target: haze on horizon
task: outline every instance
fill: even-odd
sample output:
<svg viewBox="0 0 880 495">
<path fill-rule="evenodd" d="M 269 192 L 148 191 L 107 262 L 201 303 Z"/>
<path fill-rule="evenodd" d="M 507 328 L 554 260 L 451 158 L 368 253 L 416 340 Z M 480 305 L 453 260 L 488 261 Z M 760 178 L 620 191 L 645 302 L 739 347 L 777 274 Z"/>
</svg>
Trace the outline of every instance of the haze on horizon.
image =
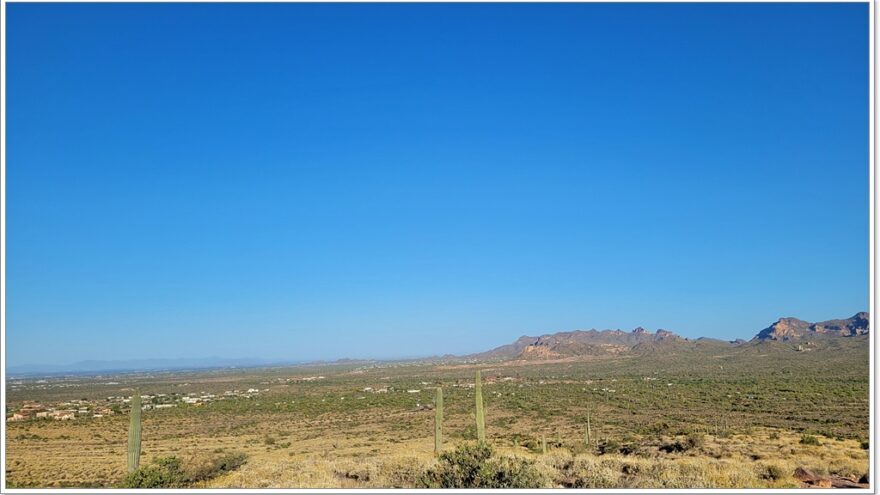
<svg viewBox="0 0 880 495">
<path fill-rule="evenodd" d="M 465 354 L 489 349 L 526 335 L 590 328 L 666 328 L 686 337 L 748 338 L 783 315 L 814 321 L 848 317 L 868 309 L 868 4 L 491 5 L 366 4 L 104 4 L 50 5 L 8 4 L 6 366 L 39 363 L 218 356 L 290 361 Z"/>
</svg>

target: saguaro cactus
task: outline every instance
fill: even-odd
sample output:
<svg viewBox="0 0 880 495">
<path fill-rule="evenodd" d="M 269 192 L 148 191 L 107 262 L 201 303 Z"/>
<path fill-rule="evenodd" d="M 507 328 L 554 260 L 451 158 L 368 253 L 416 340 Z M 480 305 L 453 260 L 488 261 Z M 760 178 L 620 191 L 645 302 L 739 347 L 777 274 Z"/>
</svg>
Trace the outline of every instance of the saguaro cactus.
<svg viewBox="0 0 880 495">
<path fill-rule="evenodd" d="M 547 452 L 547 446 L 546 439 L 545 435 L 542 434 L 541 441 L 542 454 L 546 454 Z"/>
<path fill-rule="evenodd" d="M 485 418 L 483 400 L 481 388 L 481 373 L 478 369 L 476 372 L 475 385 L 475 393 L 476 397 L 475 401 L 476 413 L 476 423 L 477 437 L 479 442 L 485 442 Z"/>
<path fill-rule="evenodd" d="M 586 421 L 586 427 L 585 442 L 587 447 L 589 447 L 591 442 L 591 409 L 588 405 Z"/>
<path fill-rule="evenodd" d="M 442 449 L 442 432 L 443 410 L 443 397 L 442 388 L 438 387 L 436 390 L 435 407 L 435 417 L 434 440 L 434 448 L 435 454 L 439 454 Z"/>
<path fill-rule="evenodd" d="M 128 439 L 128 472 L 134 471 L 138 468 L 141 449 L 141 401 L 139 393 L 135 392 L 130 402 L 131 407 L 130 416 L 130 425 Z"/>
</svg>

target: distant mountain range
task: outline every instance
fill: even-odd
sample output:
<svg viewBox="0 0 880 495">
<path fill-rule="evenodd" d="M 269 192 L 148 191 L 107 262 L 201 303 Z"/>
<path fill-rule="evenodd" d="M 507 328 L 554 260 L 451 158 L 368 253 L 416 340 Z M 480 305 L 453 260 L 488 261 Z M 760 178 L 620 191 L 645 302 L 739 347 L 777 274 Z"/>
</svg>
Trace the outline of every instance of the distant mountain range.
<svg viewBox="0 0 880 495">
<path fill-rule="evenodd" d="M 661 328 L 654 333 L 639 327 L 631 331 L 613 330 L 582 330 L 562 332 L 534 337 L 524 335 L 512 343 L 484 352 L 465 356 L 471 360 L 539 360 L 615 354 L 686 350 L 690 348 L 712 346 L 726 347 L 747 344 L 745 340 L 740 339 L 731 342 L 708 338 L 688 339 Z M 755 343 L 772 340 L 789 341 L 812 338 L 849 337 L 865 335 L 870 331 L 868 313 L 860 312 L 850 318 L 811 323 L 794 318 L 782 318 L 756 335 L 750 342 Z"/>
<path fill-rule="evenodd" d="M 524 335 L 512 343 L 484 352 L 459 357 L 449 355 L 432 358 L 399 360 L 404 361 L 467 361 L 540 360 L 574 358 L 581 356 L 591 356 L 685 351 L 697 348 L 726 348 L 772 341 L 804 341 L 864 336 L 869 333 L 869 313 L 861 312 L 849 318 L 812 323 L 791 317 L 782 318 L 760 332 L 750 341 L 739 339 L 730 342 L 711 338 L 687 339 L 663 328 L 651 333 L 640 326 L 632 331 L 614 330 L 581 330 L 561 332 L 534 337 Z M 208 369 L 212 368 L 261 367 L 306 364 L 302 362 L 283 362 L 258 359 L 233 359 L 212 357 L 208 358 L 156 359 L 104 361 L 93 360 L 64 365 L 26 365 L 7 367 L 7 373 L 11 375 L 89 374 L 116 372 Z M 376 360 L 342 359 L 333 362 L 337 364 Z M 326 361 L 314 361 L 307 364 L 330 364 Z"/>
</svg>

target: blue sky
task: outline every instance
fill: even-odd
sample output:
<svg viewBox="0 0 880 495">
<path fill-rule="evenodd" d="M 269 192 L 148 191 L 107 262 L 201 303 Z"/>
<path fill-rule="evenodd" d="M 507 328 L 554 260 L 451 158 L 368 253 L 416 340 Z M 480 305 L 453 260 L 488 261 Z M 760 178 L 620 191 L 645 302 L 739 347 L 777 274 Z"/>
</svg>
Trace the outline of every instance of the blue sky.
<svg viewBox="0 0 880 495">
<path fill-rule="evenodd" d="M 12 4 L 7 5 L 7 213 L 7 364 L 72 362 L 80 360 L 217 356 L 292 359 L 412 356 L 479 351 L 528 335 L 583 328 L 667 328 L 689 337 L 748 338 L 782 315 L 814 320 L 846 317 L 868 308 L 868 4 L 309 5 L 305 4 L 215 5 Z"/>
</svg>

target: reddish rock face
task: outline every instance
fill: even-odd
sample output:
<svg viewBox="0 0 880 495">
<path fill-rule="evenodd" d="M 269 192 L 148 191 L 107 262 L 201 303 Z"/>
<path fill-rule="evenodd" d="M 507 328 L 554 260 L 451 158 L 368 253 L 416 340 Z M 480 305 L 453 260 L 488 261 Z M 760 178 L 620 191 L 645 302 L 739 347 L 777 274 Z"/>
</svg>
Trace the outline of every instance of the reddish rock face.
<svg viewBox="0 0 880 495">
<path fill-rule="evenodd" d="M 559 356 L 559 354 L 552 351 L 547 346 L 537 345 L 533 345 L 525 348 L 521 353 L 520 357 L 524 359 L 547 359 L 554 358 Z"/>
</svg>

